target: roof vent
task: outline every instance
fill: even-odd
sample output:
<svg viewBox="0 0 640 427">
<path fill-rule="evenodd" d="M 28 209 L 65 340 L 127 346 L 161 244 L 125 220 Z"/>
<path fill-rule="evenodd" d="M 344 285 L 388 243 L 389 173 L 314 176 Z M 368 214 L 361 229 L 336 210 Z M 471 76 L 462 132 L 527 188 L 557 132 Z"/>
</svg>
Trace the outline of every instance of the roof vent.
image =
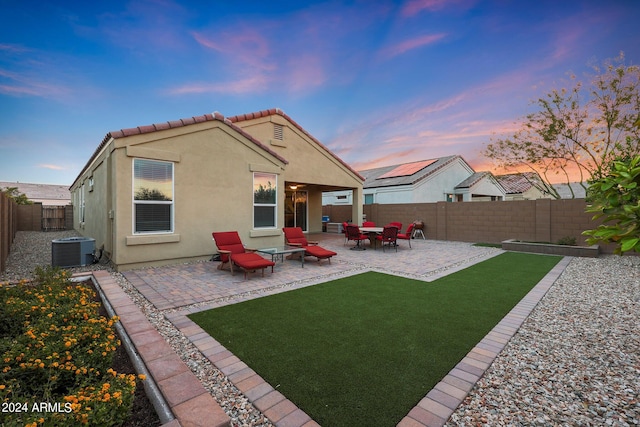
<svg viewBox="0 0 640 427">
<path fill-rule="evenodd" d="M 274 124 L 274 139 L 282 141 L 283 139 L 283 125 L 279 124 Z"/>
</svg>

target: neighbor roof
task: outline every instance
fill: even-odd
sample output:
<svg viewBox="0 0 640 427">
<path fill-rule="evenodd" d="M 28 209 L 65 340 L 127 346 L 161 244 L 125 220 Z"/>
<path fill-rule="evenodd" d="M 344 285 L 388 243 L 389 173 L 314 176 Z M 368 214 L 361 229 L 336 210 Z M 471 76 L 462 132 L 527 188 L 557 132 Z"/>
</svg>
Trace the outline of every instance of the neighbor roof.
<svg viewBox="0 0 640 427">
<path fill-rule="evenodd" d="M 394 186 L 408 185 L 412 185 L 426 178 L 438 170 L 459 158 L 462 159 L 460 155 L 455 155 L 429 160 L 424 160 L 417 162 L 413 162 L 393 165 L 372 169 L 359 171 L 366 180 L 363 185 L 363 188 L 370 188 Z M 397 174 L 393 173 L 394 170 L 416 171 L 409 175 Z"/>
<path fill-rule="evenodd" d="M 465 188 L 470 188 L 477 183 L 486 177 L 489 177 L 493 175 L 489 172 L 483 171 L 485 172 L 476 172 L 471 175 L 460 183 L 455 187 L 456 189 Z"/>
<path fill-rule="evenodd" d="M 501 175 L 495 177 L 503 187 L 507 194 L 518 194 L 526 192 L 533 187 L 532 182 L 541 182 L 540 177 L 535 172 L 523 172 L 525 173 L 520 173 Z"/>
<path fill-rule="evenodd" d="M 583 185 L 589 187 L 588 183 L 573 182 L 568 184 L 553 184 L 553 186 L 556 190 L 562 199 L 577 198 L 586 198 L 586 191 Z"/>
<path fill-rule="evenodd" d="M 46 205 L 57 204 L 67 204 L 71 201 L 71 197 L 68 185 L 57 185 L 32 183 L 10 182 L 0 182 L 0 189 L 9 188 L 17 188 L 18 192 L 26 195 L 29 200 L 36 202 L 41 202 Z"/>
</svg>

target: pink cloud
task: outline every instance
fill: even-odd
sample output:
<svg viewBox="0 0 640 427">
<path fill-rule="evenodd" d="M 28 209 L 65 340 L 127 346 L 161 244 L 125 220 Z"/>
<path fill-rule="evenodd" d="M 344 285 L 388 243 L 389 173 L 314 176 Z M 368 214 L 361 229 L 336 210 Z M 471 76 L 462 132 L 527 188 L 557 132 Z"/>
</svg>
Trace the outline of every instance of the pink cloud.
<svg viewBox="0 0 640 427">
<path fill-rule="evenodd" d="M 448 0 L 411 0 L 406 3 L 403 7 L 401 13 L 404 16 L 413 16 L 425 10 L 433 11 L 442 9 L 452 2 Z"/>
<path fill-rule="evenodd" d="M 447 35 L 443 33 L 426 35 L 406 40 L 383 49 L 380 54 L 382 58 L 389 59 L 415 49 L 438 42 Z"/>
<path fill-rule="evenodd" d="M 262 70 L 273 71 L 277 67 L 271 59 L 271 52 L 269 40 L 253 29 L 248 30 L 230 33 L 225 32 L 211 35 L 194 32 L 192 34 L 197 43 L 206 48 L 214 50 L 224 55 L 231 63 L 249 66 Z"/>
<path fill-rule="evenodd" d="M 289 90 L 295 93 L 303 93 L 314 89 L 322 85 L 327 79 L 322 62 L 320 57 L 310 54 L 304 54 L 299 57 L 290 60 L 287 75 L 288 86 Z"/>
<path fill-rule="evenodd" d="M 39 164 L 38 167 L 39 168 L 54 170 L 66 170 L 67 168 L 62 166 L 51 164 Z"/>
<path fill-rule="evenodd" d="M 26 95 L 47 98 L 61 97 L 69 94 L 71 91 L 67 86 L 51 84 L 30 76 L 25 73 L 15 73 L 0 69 L 0 78 L 4 78 L 10 82 L 0 85 L 0 92 L 9 95 Z"/>
<path fill-rule="evenodd" d="M 19 45 L 11 44 L 0 44 L 0 51 L 8 52 L 13 53 L 21 53 L 28 52 L 31 50 L 27 48 Z"/>
<path fill-rule="evenodd" d="M 462 7 L 467 8 L 477 1 L 475 0 L 409 0 L 403 7 L 401 11 L 401 15 L 407 17 L 415 16 L 425 10 L 432 12 L 439 11 L 446 8 L 450 8 L 459 10 Z"/>
<path fill-rule="evenodd" d="M 99 23 L 97 27 L 82 25 L 72 15 L 68 19 L 69 23 L 75 31 L 85 37 L 107 39 L 119 46 L 130 51 L 147 53 L 153 50 L 162 54 L 166 54 L 167 50 L 177 50 L 184 47 L 187 39 L 183 30 L 184 23 L 192 12 L 178 2 L 161 0 L 140 0 L 127 2 L 123 10 L 111 13 L 105 13 L 98 16 Z"/>
<path fill-rule="evenodd" d="M 268 81 L 266 77 L 257 74 L 247 78 L 224 82 L 220 82 L 212 83 L 202 82 L 187 84 L 168 90 L 168 93 L 174 95 L 197 94 L 215 93 L 226 94 L 236 94 L 257 93 L 264 92 L 268 86 Z"/>
</svg>

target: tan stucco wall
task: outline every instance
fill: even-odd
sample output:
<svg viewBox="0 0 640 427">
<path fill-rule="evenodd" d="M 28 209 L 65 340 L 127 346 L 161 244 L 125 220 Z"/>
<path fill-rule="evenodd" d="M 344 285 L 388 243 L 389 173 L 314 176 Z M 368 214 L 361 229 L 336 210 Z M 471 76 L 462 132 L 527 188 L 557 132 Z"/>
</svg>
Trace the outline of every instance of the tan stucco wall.
<svg viewBox="0 0 640 427">
<path fill-rule="evenodd" d="M 78 231 L 84 236 L 94 238 L 96 249 L 104 248 L 104 250 L 110 253 L 112 249 L 110 245 L 110 241 L 108 232 L 109 210 L 111 205 L 108 199 L 108 184 L 110 153 L 112 145 L 108 144 L 92 165 L 74 185 L 71 189 L 71 196 L 74 207 L 74 229 Z M 80 221 L 81 210 L 79 205 L 80 197 L 80 192 L 83 191 L 83 183 L 84 185 L 85 207 L 85 215 L 84 222 Z M 93 180 L 93 186 L 91 189 L 90 182 L 91 177 Z"/>
<path fill-rule="evenodd" d="M 335 186 L 352 188 L 361 187 L 362 183 L 358 177 L 343 165 L 327 151 L 313 141 L 296 127 L 283 117 L 279 115 L 273 115 L 262 118 L 242 121 L 235 123 L 289 161 L 286 171 L 286 181 L 313 184 L 319 184 L 325 186 Z M 274 122 L 283 126 L 283 141 L 277 141 L 273 139 L 274 130 Z"/>
<path fill-rule="evenodd" d="M 196 257 L 207 258 L 216 251 L 210 234 L 214 231 L 237 230 L 247 246 L 261 247 L 278 244 L 281 240 L 282 218 L 278 218 L 279 226 L 275 230 L 253 232 L 252 204 L 253 172 L 278 172 L 280 182 L 284 164 L 249 141 L 228 130 L 228 126 L 218 122 L 204 124 L 185 127 L 191 132 L 172 135 L 160 132 L 128 138 L 120 142 L 129 145 L 118 149 L 115 156 L 118 168 L 117 184 L 123 190 L 117 192 L 118 213 L 116 220 L 116 263 L 122 266 L 157 261 L 187 259 Z M 148 157 L 160 160 L 174 160 L 174 234 L 133 234 L 131 191 L 132 186 L 133 158 Z M 282 207 L 284 195 L 279 181 L 278 196 Z M 154 150 L 147 155 L 144 150 Z"/>
</svg>

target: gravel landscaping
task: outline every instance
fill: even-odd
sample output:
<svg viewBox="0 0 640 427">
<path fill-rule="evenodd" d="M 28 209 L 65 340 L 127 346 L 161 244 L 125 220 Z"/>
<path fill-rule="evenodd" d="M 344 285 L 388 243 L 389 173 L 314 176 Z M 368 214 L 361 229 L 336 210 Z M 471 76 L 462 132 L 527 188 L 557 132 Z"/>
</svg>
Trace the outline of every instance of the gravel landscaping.
<svg viewBox="0 0 640 427">
<path fill-rule="evenodd" d="M 448 422 L 447 426 L 488 425 L 530 425 L 633 426 L 640 425 L 640 284 L 640 257 L 602 256 L 598 258 L 574 258 L 564 272 Z M 70 269 L 76 271 L 107 269 L 134 300 L 166 339 L 200 379 L 232 419 L 233 425 L 271 425 L 224 376 L 176 329 L 118 273 L 111 271 L 108 265 L 100 263 L 90 266 Z M 0 274 L 0 282 L 15 281 L 30 277 L 36 265 L 48 265 L 51 261 L 51 240 L 78 235 L 72 231 L 62 232 L 18 232 L 4 273 Z"/>
</svg>

